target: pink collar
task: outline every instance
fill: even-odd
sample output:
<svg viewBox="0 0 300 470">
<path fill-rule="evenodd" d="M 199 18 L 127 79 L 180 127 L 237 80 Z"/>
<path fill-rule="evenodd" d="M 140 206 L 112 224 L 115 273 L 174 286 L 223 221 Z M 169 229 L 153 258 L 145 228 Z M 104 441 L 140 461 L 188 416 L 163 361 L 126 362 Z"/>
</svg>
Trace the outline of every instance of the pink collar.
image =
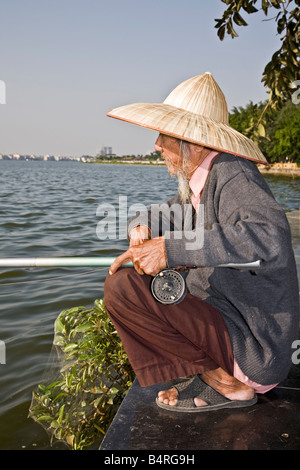
<svg viewBox="0 0 300 470">
<path fill-rule="evenodd" d="M 200 165 L 195 171 L 192 176 L 189 182 L 190 187 L 195 197 L 199 197 L 200 194 L 203 189 L 212 163 L 214 159 L 219 153 L 220 152 L 215 151 L 211 151 L 208 155 Z"/>
<path fill-rule="evenodd" d="M 216 151 L 211 151 L 208 155 L 200 165 L 195 171 L 192 176 L 189 182 L 190 187 L 193 193 L 191 197 L 191 201 L 197 213 L 200 202 L 201 193 L 205 185 L 209 172 L 211 166 L 213 161 L 220 153 Z"/>
</svg>

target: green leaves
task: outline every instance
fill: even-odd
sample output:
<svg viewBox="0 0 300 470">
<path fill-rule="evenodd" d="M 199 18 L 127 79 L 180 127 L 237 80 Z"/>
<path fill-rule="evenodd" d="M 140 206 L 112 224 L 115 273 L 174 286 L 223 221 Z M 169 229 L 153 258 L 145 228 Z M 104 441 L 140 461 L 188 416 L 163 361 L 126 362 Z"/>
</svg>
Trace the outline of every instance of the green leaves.
<svg viewBox="0 0 300 470">
<path fill-rule="evenodd" d="M 288 102 L 282 109 L 276 113 L 276 119 L 274 120 L 269 128 L 270 137 L 267 148 L 268 154 L 271 161 L 285 161 L 286 159 L 290 162 L 300 163 L 300 143 L 299 139 L 300 131 L 300 105 L 296 106 L 292 102 Z"/>
<path fill-rule="evenodd" d="M 261 0 L 261 9 L 266 17 L 270 8 L 279 11 L 272 20 L 276 22 L 277 30 L 277 34 L 284 34 L 281 38 L 282 44 L 280 49 L 274 53 L 271 59 L 267 64 L 263 72 L 262 81 L 265 87 L 269 90 L 271 106 L 275 109 L 281 108 L 285 103 L 291 99 L 291 91 L 290 86 L 292 82 L 300 78 L 300 37 L 299 33 L 300 27 L 300 4 L 299 0 Z M 246 26 L 247 24 L 241 14 L 242 10 L 248 14 L 254 13 L 260 10 L 256 6 L 259 2 L 256 0 L 221 0 L 227 5 L 227 9 L 223 13 L 222 18 L 216 20 L 215 28 L 217 28 L 220 40 L 224 40 L 225 34 L 229 35 L 233 38 L 238 36 L 234 28 L 233 24 L 240 26 Z"/>
<path fill-rule="evenodd" d="M 55 321 L 54 330 L 54 346 L 56 350 L 59 371 L 55 380 L 48 384 L 41 384 L 33 394 L 29 415 L 33 419 L 44 426 L 50 434 L 52 440 L 56 438 L 64 441 L 73 449 L 83 449 L 89 446 L 105 433 L 124 396 L 135 377 L 116 331 L 106 313 L 103 300 L 96 300 L 92 309 L 78 307 L 63 311 Z"/>
<path fill-rule="evenodd" d="M 234 29 L 233 24 L 234 23 L 239 26 L 247 26 L 247 23 L 244 19 L 239 12 L 242 8 L 248 14 L 256 12 L 258 10 L 254 7 L 254 3 L 256 3 L 256 0 L 252 1 L 242 0 L 237 1 L 227 0 L 226 1 L 222 0 L 228 7 L 224 12 L 221 19 L 215 19 L 216 23 L 215 28 L 219 29 L 218 30 L 218 35 L 221 40 L 224 40 L 225 32 L 232 37 L 237 37 L 238 35 Z"/>
<path fill-rule="evenodd" d="M 262 0 L 262 9 L 264 12 L 266 16 L 268 14 L 268 10 L 271 5 L 270 4 L 268 0 Z"/>
<path fill-rule="evenodd" d="M 277 0 L 270 0 L 270 2 L 274 8 L 275 7 L 276 9 L 280 9 L 281 7 L 281 3 L 283 3 Z"/>
<path fill-rule="evenodd" d="M 230 125 L 243 134 L 255 141 L 270 162 L 275 162 L 286 161 L 286 157 L 289 162 L 300 163 L 300 142 L 299 138 L 300 132 L 300 105 L 297 106 L 291 102 L 287 102 L 280 110 L 276 110 L 270 106 L 270 102 L 255 104 L 251 102 L 245 107 L 233 108 L 229 116 Z"/>
</svg>

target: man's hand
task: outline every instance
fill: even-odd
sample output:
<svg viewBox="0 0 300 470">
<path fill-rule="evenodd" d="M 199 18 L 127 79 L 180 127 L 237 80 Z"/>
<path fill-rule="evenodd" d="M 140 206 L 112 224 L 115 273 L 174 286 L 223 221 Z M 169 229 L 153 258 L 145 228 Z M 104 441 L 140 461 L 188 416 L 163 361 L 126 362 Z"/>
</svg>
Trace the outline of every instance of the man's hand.
<svg viewBox="0 0 300 470">
<path fill-rule="evenodd" d="M 163 237 L 159 237 L 154 239 L 145 241 L 141 244 L 132 246 L 125 252 L 117 258 L 110 267 L 109 274 L 114 274 L 120 266 L 131 261 L 136 271 L 140 274 L 147 274 L 154 276 L 167 266 L 167 262 L 165 250 L 165 242 Z"/>
<path fill-rule="evenodd" d="M 142 244 L 145 240 L 147 240 L 151 238 L 151 232 L 148 226 L 144 225 L 140 225 L 140 226 L 135 227 L 131 230 L 130 235 L 130 247 Z"/>
</svg>

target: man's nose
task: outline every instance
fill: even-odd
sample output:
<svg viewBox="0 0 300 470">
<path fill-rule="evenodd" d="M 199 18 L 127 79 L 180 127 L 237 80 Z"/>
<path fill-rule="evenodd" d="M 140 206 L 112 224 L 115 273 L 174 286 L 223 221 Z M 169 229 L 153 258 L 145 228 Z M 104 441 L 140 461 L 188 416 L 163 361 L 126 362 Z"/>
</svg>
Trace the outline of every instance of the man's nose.
<svg viewBox="0 0 300 470">
<path fill-rule="evenodd" d="M 160 135 L 159 135 L 156 141 L 154 146 L 155 150 L 161 152 L 162 150 L 162 140 Z"/>
</svg>

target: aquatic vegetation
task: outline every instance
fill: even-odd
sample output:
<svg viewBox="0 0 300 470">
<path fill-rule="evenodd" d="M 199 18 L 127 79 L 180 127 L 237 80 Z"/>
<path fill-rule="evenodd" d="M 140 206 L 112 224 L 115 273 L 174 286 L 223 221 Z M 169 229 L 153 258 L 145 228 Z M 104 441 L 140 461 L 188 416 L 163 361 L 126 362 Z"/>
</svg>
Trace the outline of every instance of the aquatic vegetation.
<svg viewBox="0 0 300 470">
<path fill-rule="evenodd" d="M 42 425 L 50 434 L 51 442 L 55 439 L 64 440 L 73 450 L 81 450 L 89 446 L 104 435 L 110 424 L 117 410 L 134 379 L 134 374 L 120 340 L 112 323 L 106 313 L 103 300 L 96 300 L 93 308 L 77 307 L 61 312 L 55 322 L 53 347 L 55 351 L 55 356 L 46 373 L 47 381 L 39 386 L 33 393 L 29 416 Z"/>
</svg>

